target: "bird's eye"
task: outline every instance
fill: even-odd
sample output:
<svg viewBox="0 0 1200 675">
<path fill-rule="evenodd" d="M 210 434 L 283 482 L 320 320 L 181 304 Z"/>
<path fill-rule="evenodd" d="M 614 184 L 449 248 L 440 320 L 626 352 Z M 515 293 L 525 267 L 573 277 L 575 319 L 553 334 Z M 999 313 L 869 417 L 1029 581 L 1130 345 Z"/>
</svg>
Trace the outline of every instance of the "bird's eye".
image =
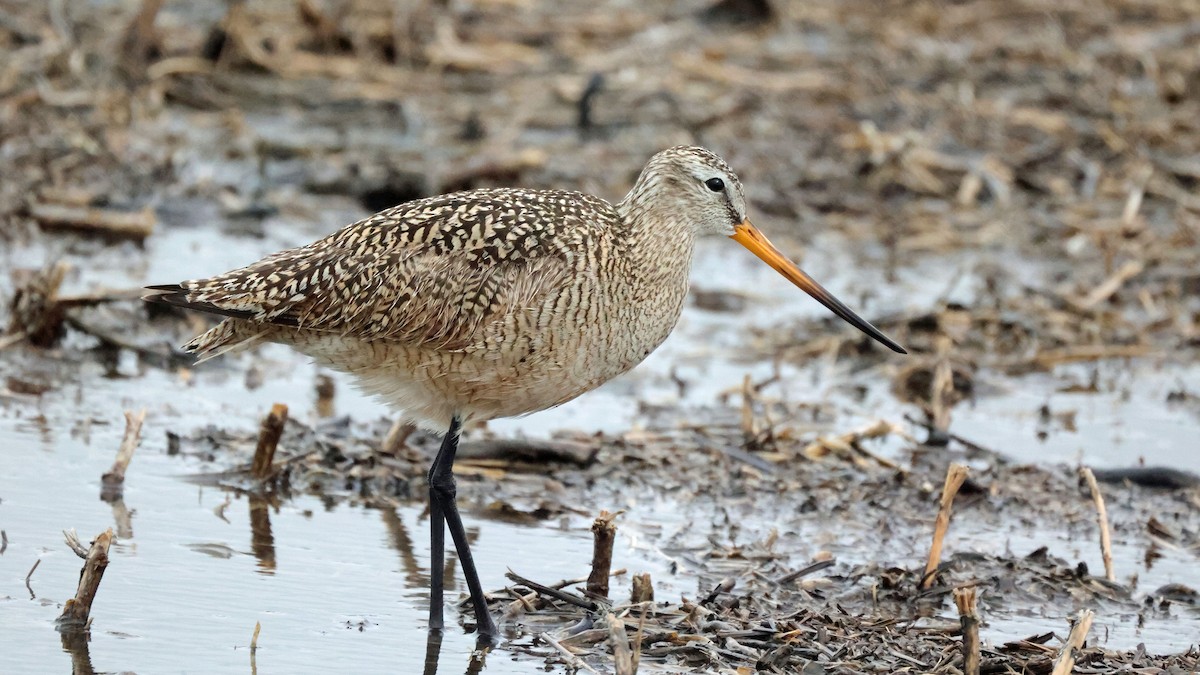
<svg viewBox="0 0 1200 675">
<path fill-rule="evenodd" d="M 720 192 L 725 189 L 725 185 L 722 179 L 718 177 L 714 177 L 705 181 L 705 185 L 713 192 Z"/>
</svg>

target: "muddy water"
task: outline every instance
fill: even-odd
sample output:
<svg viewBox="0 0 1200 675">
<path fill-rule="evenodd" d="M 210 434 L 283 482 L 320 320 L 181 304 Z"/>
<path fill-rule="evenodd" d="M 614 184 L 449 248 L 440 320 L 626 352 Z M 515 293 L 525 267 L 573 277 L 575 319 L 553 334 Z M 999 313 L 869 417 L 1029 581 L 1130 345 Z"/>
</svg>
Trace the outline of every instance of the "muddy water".
<svg viewBox="0 0 1200 675">
<path fill-rule="evenodd" d="M 97 672 L 251 672 L 250 639 L 256 621 L 263 625 L 255 661 L 260 672 L 314 672 L 346 667 L 365 672 L 417 672 L 424 662 L 428 535 L 422 507 L 415 505 L 384 511 L 327 505 L 312 497 L 272 507 L 185 481 L 185 477 L 225 466 L 166 455 L 166 430 L 183 433 L 210 424 L 251 430 L 272 402 L 288 403 L 293 415 L 312 420 L 315 368 L 281 347 L 267 347 L 257 357 L 228 359 L 203 367 L 186 384 L 170 373 L 148 368 L 129 378 L 105 378 L 98 367 L 84 366 L 66 387 L 36 399 L 8 399 L 0 410 L 4 470 L 0 477 L 0 523 L 10 542 L 0 561 L 0 672 L 65 672 L 71 663 L 52 622 L 76 583 L 80 563 L 61 543 L 60 529 L 75 527 L 85 538 L 112 526 L 119 530 L 111 564 L 96 605 L 89 659 Z M 1196 369 L 1145 362 L 1067 368 L 1014 380 L 995 378 L 974 403 L 955 410 L 955 431 L 1024 461 L 1124 466 L 1138 462 L 1194 469 L 1194 449 L 1185 441 L 1200 432 L 1200 420 L 1193 409 L 1165 405 L 1166 393 L 1200 376 Z M 762 381 L 774 372 L 770 363 L 746 363 L 740 355 L 751 325 L 768 326 L 823 311 L 750 257 L 726 242 L 706 242 L 699 252 L 695 279 L 704 289 L 745 291 L 751 296 L 744 312 L 722 313 L 689 308 L 675 336 L 642 367 L 581 399 L 545 413 L 491 424 L 497 433 L 541 436 L 557 429 L 620 431 L 638 423 L 641 404 L 710 404 L 748 373 Z M 303 243 L 353 216 L 352 205 L 334 203 L 315 225 L 270 222 L 260 238 L 218 236 L 214 229 L 165 227 L 131 268 L 127 249 L 102 250 L 91 269 L 68 283 L 120 287 L 198 276 L 244 263 L 283 246 Z M 498 587 L 508 566 L 534 579 L 555 580 L 587 570 L 591 543 L 584 518 L 532 527 L 478 520 L 467 513 L 485 586 Z M 884 286 L 878 273 L 838 274 L 853 262 L 836 239 L 818 237 L 808 270 L 866 315 L 897 308 L 925 306 L 951 282 L 952 271 L 900 270 L 898 283 Z M 881 417 L 897 421 L 908 409 L 888 392 L 889 367 L 852 375 L 866 393 L 852 398 L 838 392 L 850 374 L 848 364 L 819 360 L 800 368 L 785 365 L 773 393 L 795 401 L 833 399 L 841 430 Z M 670 530 L 698 521 L 683 505 L 661 498 L 641 501 L 622 531 L 617 564 L 654 574 L 663 594 L 693 593 L 696 581 L 685 574 L 670 576 L 671 556 L 645 543 L 656 528 Z M 1047 543 L 1056 554 L 1099 563 L 1091 534 L 1040 529 L 1036 541 L 1018 526 L 1000 536 L 958 521 L 956 547 L 987 552 L 1025 552 Z M 1098 634 L 1116 649 L 1145 642 L 1152 651 L 1185 650 L 1200 634 L 1196 620 L 1135 626 L 1135 617 L 1100 616 Z M 99 500 L 99 477 L 108 467 L 120 438 L 122 409 L 149 408 L 144 440 L 130 470 L 122 506 Z M 868 531 L 829 533 L 813 522 L 811 531 L 796 534 L 821 541 L 843 561 L 920 559 L 924 534 L 897 543 L 884 552 L 871 548 Z M 1196 584 L 1194 555 L 1173 551 L 1146 570 L 1132 533 L 1117 533 L 1117 568 L 1139 571 L 1144 589 L 1171 582 Z M 1063 626 L 1017 613 L 991 617 L 983 638 L 997 642 Z M 387 412 L 338 377 L 337 413 L 372 420 Z M 451 629 L 442 652 L 441 673 L 467 670 L 473 640 Z M 534 665 L 501 650 L 488 656 L 487 673 L 532 672 Z M 1054 411 L 1075 410 L 1074 430 L 1045 425 L 1037 410 L 1045 404 Z M 1098 394 L 1061 393 L 1064 386 L 1091 378 L 1097 368 Z M 796 524 L 764 518 L 746 527 L 750 535 Z M 263 385 L 250 390 L 244 385 L 251 362 L 264 372 Z M 871 304 L 853 302 L 868 288 L 877 288 Z M 24 576 L 39 558 L 39 565 L 26 590 Z M 897 454 L 899 442 L 875 449 Z"/>
</svg>

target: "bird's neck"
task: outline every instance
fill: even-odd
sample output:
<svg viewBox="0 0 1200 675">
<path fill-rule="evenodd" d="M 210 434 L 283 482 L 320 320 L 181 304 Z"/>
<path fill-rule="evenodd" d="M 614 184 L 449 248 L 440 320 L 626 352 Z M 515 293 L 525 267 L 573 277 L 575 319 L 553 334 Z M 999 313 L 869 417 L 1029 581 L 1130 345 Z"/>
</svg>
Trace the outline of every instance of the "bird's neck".
<svg viewBox="0 0 1200 675">
<path fill-rule="evenodd" d="M 666 276 L 680 277 L 685 284 L 696 239 L 692 227 L 678 207 L 665 201 L 643 198 L 636 187 L 616 207 L 621 223 L 620 231 L 616 233 L 616 244 L 622 251 L 621 258 L 630 264 L 629 271 L 640 276 L 654 277 L 665 281 Z"/>
</svg>

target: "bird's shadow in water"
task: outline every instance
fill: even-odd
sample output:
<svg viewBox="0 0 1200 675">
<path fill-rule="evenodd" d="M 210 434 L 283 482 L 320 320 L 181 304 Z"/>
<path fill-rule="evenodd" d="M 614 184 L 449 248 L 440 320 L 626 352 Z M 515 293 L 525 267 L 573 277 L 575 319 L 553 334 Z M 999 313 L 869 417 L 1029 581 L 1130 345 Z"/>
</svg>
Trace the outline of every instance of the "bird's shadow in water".
<svg viewBox="0 0 1200 675">
<path fill-rule="evenodd" d="M 443 633 L 439 631 L 430 631 L 428 634 L 423 675 L 436 675 L 438 668 L 443 640 Z M 486 656 L 494 646 L 494 642 L 482 637 L 477 640 L 475 648 L 470 655 L 465 675 L 476 675 L 482 672 L 486 664 Z"/>
</svg>

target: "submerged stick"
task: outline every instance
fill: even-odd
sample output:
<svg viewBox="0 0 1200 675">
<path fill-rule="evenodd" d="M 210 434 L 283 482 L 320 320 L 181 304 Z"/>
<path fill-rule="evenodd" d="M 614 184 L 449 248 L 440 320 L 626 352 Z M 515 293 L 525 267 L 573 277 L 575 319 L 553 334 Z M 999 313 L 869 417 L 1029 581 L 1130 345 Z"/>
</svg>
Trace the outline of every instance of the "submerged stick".
<svg viewBox="0 0 1200 675">
<path fill-rule="evenodd" d="M 268 478 L 271 472 L 275 452 L 288 416 L 288 409 L 286 405 L 281 403 L 277 403 L 272 406 L 270 413 L 263 419 L 251 469 L 252 476 L 261 480 Z"/>
<path fill-rule="evenodd" d="M 40 564 L 41 559 L 39 557 L 35 562 L 24 579 L 25 585 L 30 594 L 32 600 L 36 599 L 36 596 L 31 586 L 30 579 Z"/>
<path fill-rule="evenodd" d="M 68 600 L 56 622 L 57 628 L 61 631 L 76 631 L 84 629 L 88 624 L 91 607 L 109 560 L 108 554 L 114 533 L 111 528 L 96 537 L 84 557 L 84 565 L 75 597 Z M 68 545 L 78 552 L 68 534 Z"/>
<path fill-rule="evenodd" d="M 1097 512 L 1097 517 L 1100 530 L 1100 542 L 1105 573 L 1107 581 L 1115 581 L 1111 544 L 1111 539 L 1105 503 L 1093 471 L 1088 467 L 1081 467 L 1080 473 L 1088 484 Z"/>
<path fill-rule="evenodd" d="M 141 432 L 146 415 L 146 409 L 144 408 L 136 413 L 129 411 L 125 411 L 126 428 L 115 460 L 109 471 L 102 475 L 102 482 L 105 490 L 119 491 L 123 483 L 126 471 L 139 444 Z"/>
<path fill-rule="evenodd" d="M 935 577 L 934 573 L 939 565 L 943 546 L 943 541 L 949 526 L 953 501 L 969 473 L 969 469 L 964 465 L 952 463 L 948 469 L 940 501 L 939 511 L 936 518 L 933 539 L 927 563 L 921 584 L 921 589 L 927 589 L 932 586 Z"/>
<path fill-rule="evenodd" d="M 607 598 L 609 593 L 609 582 L 616 528 L 614 521 L 621 511 L 610 513 L 603 509 L 593 523 L 592 528 L 594 543 L 591 573 L 588 578 L 586 588 L 588 592 L 597 596 Z"/>
<path fill-rule="evenodd" d="M 959 613 L 962 632 L 963 671 L 964 675 L 979 675 L 981 657 L 979 631 L 979 619 L 977 611 L 977 596 L 975 587 L 966 587 L 953 590 L 953 597 Z"/>
<path fill-rule="evenodd" d="M 1073 670 L 1075 664 L 1076 654 L 1082 647 L 1087 634 L 1090 630 L 1094 615 L 1093 610 L 1082 610 L 1057 658 L 1051 675 L 1069 675 Z"/>
</svg>

